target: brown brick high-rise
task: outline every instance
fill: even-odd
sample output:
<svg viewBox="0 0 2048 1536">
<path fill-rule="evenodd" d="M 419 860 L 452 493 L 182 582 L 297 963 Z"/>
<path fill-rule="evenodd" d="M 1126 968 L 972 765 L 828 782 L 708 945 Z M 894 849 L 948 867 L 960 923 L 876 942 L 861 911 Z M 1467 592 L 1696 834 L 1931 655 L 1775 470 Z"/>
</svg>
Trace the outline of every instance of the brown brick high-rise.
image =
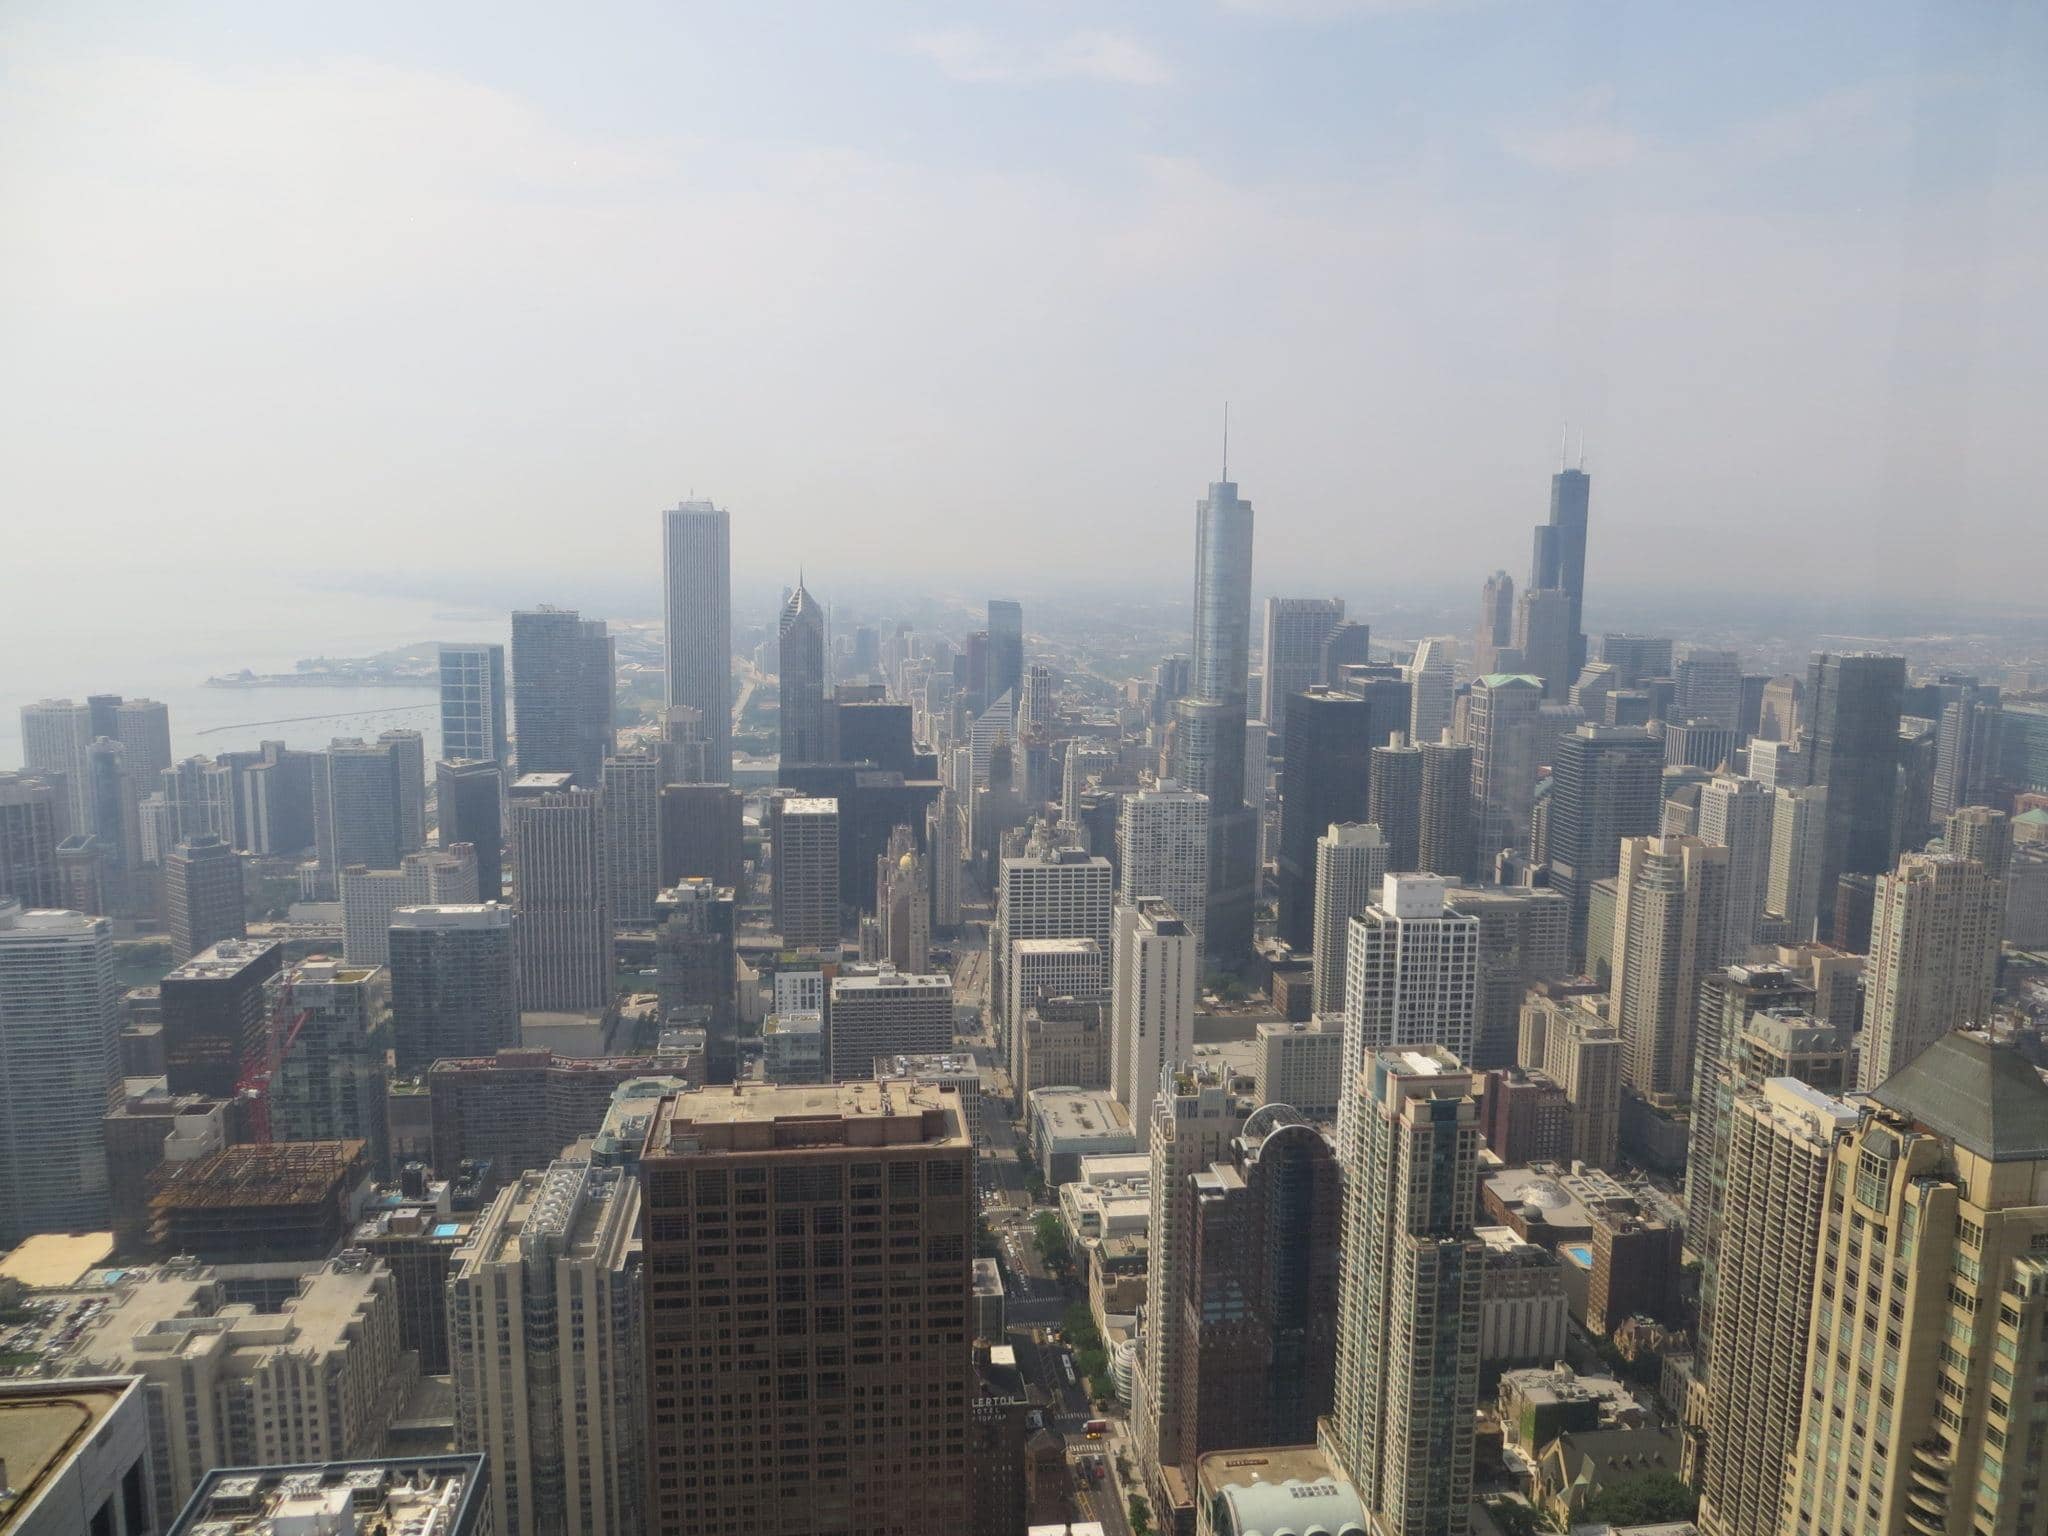
<svg viewBox="0 0 2048 1536">
<path fill-rule="evenodd" d="M 957 1091 L 902 1081 L 798 1087 L 738 1084 L 669 1096 L 650 1126 L 642 1163 L 649 1530 L 667 1536 L 951 1536 L 968 1528 L 973 1156 Z"/>
</svg>

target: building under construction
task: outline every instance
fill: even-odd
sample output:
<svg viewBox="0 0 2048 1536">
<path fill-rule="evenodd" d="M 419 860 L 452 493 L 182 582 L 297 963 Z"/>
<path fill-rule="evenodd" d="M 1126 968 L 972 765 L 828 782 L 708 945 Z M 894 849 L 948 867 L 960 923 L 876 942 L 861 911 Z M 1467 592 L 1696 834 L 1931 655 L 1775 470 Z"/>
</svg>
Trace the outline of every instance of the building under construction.
<svg viewBox="0 0 2048 1536">
<path fill-rule="evenodd" d="M 222 1264 L 326 1258 L 338 1248 L 366 1203 L 372 1171 L 367 1142 L 358 1139 L 231 1146 L 191 1162 L 162 1167 L 150 1200 L 152 1237 L 157 1251 Z"/>
</svg>

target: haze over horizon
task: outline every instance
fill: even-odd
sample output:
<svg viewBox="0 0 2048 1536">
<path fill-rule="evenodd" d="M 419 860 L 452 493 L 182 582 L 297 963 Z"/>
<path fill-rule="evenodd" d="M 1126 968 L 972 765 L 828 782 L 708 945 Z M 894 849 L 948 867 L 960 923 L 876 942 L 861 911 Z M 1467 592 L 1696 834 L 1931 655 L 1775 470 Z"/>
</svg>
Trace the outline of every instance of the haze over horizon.
<svg viewBox="0 0 2048 1536">
<path fill-rule="evenodd" d="M 1220 405 L 1232 402 L 1231 472 L 1259 514 L 1258 589 L 1477 585 L 1496 566 L 1521 576 L 1564 430 L 1584 439 L 1593 482 L 1590 588 L 1650 590 L 1676 572 L 1708 587 L 2037 603 L 2042 434 L 2048 116 L 2038 89 L 2048 24 L 2037 10 L 1734 6 L 1674 15 L 1609 6 L 1234 0 L 1210 7 L 1054 4 L 1026 9 L 609 6 L 596 12 L 371 6 L 311 18 L 239 2 L 124 9 L 26 2 L 1 21 L 0 194 L 17 215 L 0 245 L 0 319 L 10 336 L 0 477 L 14 543 L 0 598 L 88 566 L 123 593 L 201 562 L 229 582 L 294 570 L 591 582 L 647 569 L 659 509 L 694 491 L 732 509 L 738 582 L 808 567 L 862 581 L 981 580 L 1061 562 L 1184 586 L 1195 500 L 1220 470 Z"/>
</svg>

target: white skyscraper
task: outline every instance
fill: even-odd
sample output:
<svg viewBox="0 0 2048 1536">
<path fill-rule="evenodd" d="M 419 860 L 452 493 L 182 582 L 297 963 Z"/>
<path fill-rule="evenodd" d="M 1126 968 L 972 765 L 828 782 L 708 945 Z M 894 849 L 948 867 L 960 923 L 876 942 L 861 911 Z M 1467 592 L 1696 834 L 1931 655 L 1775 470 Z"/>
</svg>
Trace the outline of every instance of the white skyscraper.
<svg viewBox="0 0 2048 1536">
<path fill-rule="evenodd" d="M 406 906 L 477 903 L 479 896 L 477 860 L 474 849 L 464 844 L 453 848 L 407 854 L 396 869 L 374 870 L 352 865 L 341 872 L 338 890 L 343 919 L 343 957 L 353 964 L 379 966 L 388 962 L 388 937 L 394 912 Z"/>
<path fill-rule="evenodd" d="M 88 756 L 93 737 L 90 705 L 64 700 L 44 700 L 20 707 L 22 761 L 26 770 L 61 775 L 67 818 L 65 830 L 69 835 L 88 834 L 96 830 L 92 814 Z"/>
<path fill-rule="evenodd" d="M 1200 941 L 1207 904 L 1208 798 L 1167 779 L 1154 788 L 1124 796 L 1119 807 L 1118 848 L 1120 871 L 1118 899 L 1128 905 L 1149 897 L 1163 898 Z"/>
<path fill-rule="evenodd" d="M 1000 1011 L 999 1021 L 1009 1042 L 1013 1079 L 1022 1075 L 1020 1020 L 1011 1014 L 1010 1001 L 1018 994 L 1012 978 L 1011 952 L 1019 941 L 1043 939 L 1091 939 L 1105 959 L 1110 949 L 1113 886 L 1110 860 L 1077 850 L 1042 847 L 1022 855 L 1001 860 L 997 901 L 997 920 L 991 940 L 992 997 Z"/>
<path fill-rule="evenodd" d="M 1392 852 L 1377 823 L 1333 823 L 1316 844 L 1312 996 L 1313 1013 L 1338 1015 L 1345 1012 L 1348 936 L 1351 919 L 1364 911 L 1381 891 Z"/>
<path fill-rule="evenodd" d="M 1729 849 L 1724 934 L 1717 957 L 1720 964 L 1743 960 L 1755 938 L 1766 907 L 1770 879 L 1774 813 L 1773 796 L 1757 781 L 1721 773 L 1700 787 L 1699 834 L 1703 841 Z"/>
<path fill-rule="evenodd" d="M 504 647 L 498 644 L 443 644 L 439 648 L 440 724 L 440 759 L 448 761 L 495 761 L 502 770 L 507 767 L 509 720 Z"/>
<path fill-rule="evenodd" d="M 1612 955 L 1614 970 L 1610 1016 L 1624 1044 L 1625 1081 L 1639 1096 L 1654 1102 L 1673 1103 L 1689 1094 L 1693 1085 L 1699 981 L 1715 965 L 1711 957 L 1724 932 L 1729 851 L 1689 835 L 1633 837 L 1622 840 Z"/>
<path fill-rule="evenodd" d="M 1479 920 L 1455 910 L 1447 901 L 1448 880 L 1427 874 L 1388 874 L 1383 879 L 1380 900 L 1350 920 L 1345 991 L 1346 1073 L 1360 1069 L 1366 1051 L 1395 1046 L 1442 1046 L 1462 1064 L 1472 1051 L 1477 1003 Z"/>
<path fill-rule="evenodd" d="M 24 911 L 16 900 L 0 899 L 0 1109 L 0 1247 L 10 1247 L 33 1233 L 103 1230 L 108 1222 L 110 1192 L 101 1120 L 120 1100 L 119 998 L 109 920 L 53 910 Z"/>
<path fill-rule="evenodd" d="M 1150 1125 L 1151 1108 L 1162 1068 L 1192 1059 L 1194 1017 L 1200 990 L 1200 946 L 1186 923 L 1162 899 L 1142 898 L 1134 904 L 1117 906 L 1112 953 L 1112 993 L 1111 1086 L 1114 1096 L 1128 1109 L 1133 1127 Z"/>
<path fill-rule="evenodd" d="M 1409 741 L 1413 744 L 1438 742 L 1451 725 L 1455 686 L 1455 670 L 1451 655 L 1451 641 L 1445 637 L 1434 637 L 1420 641 L 1408 673 L 1410 692 Z"/>
<path fill-rule="evenodd" d="M 641 1318 L 637 1239 L 639 1185 L 627 1170 L 564 1160 L 525 1174 L 499 1193 L 456 1254 L 448 1283 L 450 1360 L 455 1390 L 457 1443 L 462 1450 L 486 1452 L 499 1531 L 505 1536 L 634 1536 L 642 1530 Z"/>
<path fill-rule="evenodd" d="M 606 1006 L 612 994 L 611 938 L 603 882 L 601 790 L 574 788 L 567 773 L 535 773 L 519 778 L 510 789 L 510 840 L 518 865 L 516 910 L 520 947 L 521 1011 L 572 1011 Z"/>
<path fill-rule="evenodd" d="M 605 878 L 610 921 L 615 928 L 651 928 L 656 922 L 655 903 L 660 891 L 660 792 L 664 779 L 662 755 L 652 750 L 607 756 L 602 767 Z"/>
<path fill-rule="evenodd" d="M 1791 787 L 1782 785 L 1774 791 L 1770 868 L 1766 896 L 1766 910 L 1785 919 L 1791 943 L 1805 943 L 1813 938 L 1820 905 L 1827 818 L 1827 790 L 1825 786 Z"/>
<path fill-rule="evenodd" d="M 691 500 L 663 513 L 663 542 L 667 671 L 666 703 L 691 707 L 701 712 L 706 745 L 706 776 L 711 783 L 731 780 L 731 650 L 729 514 L 706 500 Z"/>
<path fill-rule="evenodd" d="M 1936 1039 L 1954 1029 L 1989 1025 L 2003 925 L 2006 882 L 1990 878 L 1977 860 L 1943 854 L 1905 854 L 1893 871 L 1878 878 L 1871 932 L 1871 952 L 1865 975 L 1867 1025 L 1862 1038 L 1859 1083 L 1867 1092 L 1904 1067 Z"/>
</svg>

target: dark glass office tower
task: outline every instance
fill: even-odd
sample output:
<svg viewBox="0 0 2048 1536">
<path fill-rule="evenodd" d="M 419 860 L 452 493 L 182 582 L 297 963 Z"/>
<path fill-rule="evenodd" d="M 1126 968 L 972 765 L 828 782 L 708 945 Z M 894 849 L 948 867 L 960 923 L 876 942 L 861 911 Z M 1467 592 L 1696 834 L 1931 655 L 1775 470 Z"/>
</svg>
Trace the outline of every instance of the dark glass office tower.
<svg viewBox="0 0 2048 1536">
<path fill-rule="evenodd" d="M 1876 875 L 1890 870 L 1894 856 L 1893 827 L 1900 747 L 1899 728 L 1905 681 L 1904 657 L 1869 654 L 1833 655 L 1821 652 L 1810 663 L 1802 732 L 1809 761 L 1809 783 L 1827 788 L 1828 800 L 1820 886 L 1824 905 L 1844 874 Z"/>
<path fill-rule="evenodd" d="M 1368 822 L 1372 749 L 1387 733 L 1374 731 L 1374 709 L 1367 700 L 1317 687 L 1295 693 L 1288 703 L 1278 868 L 1279 934 L 1298 951 L 1308 949 L 1314 941 L 1316 842 L 1333 823 Z"/>
<path fill-rule="evenodd" d="M 511 654 L 514 721 L 518 774 L 568 773 L 579 788 L 598 788 L 603 758 L 615 752 L 614 696 L 615 646 L 602 620 L 583 620 L 576 611 L 544 607 L 512 614 Z"/>
<path fill-rule="evenodd" d="M 1663 748 L 1644 728 L 1584 726 L 1560 739 L 1553 756 L 1549 813 L 1550 884 L 1570 901 L 1570 949 L 1574 958 L 1584 955 L 1590 890 L 1595 881 L 1616 875 L 1623 838 L 1657 834 L 1661 821 Z"/>
<path fill-rule="evenodd" d="M 707 500 L 688 500 L 663 513 L 666 669 L 666 704 L 697 709 L 701 718 L 706 757 L 701 778 L 724 782 L 730 773 L 731 657 L 729 514 Z"/>
<path fill-rule="evenodd" d="M 1586 661 L 1586 645 L 1583 622 L 1584 574 L 1589 513 L 1590 478 L 1582 469 L 1562 468 L 1552 478 L 1549 521 L 1535 530 L 1530 589 L 1560 589 L 1568 595 L 1571 642 L 1570 675 L 1575 677 Z"/>
<path fill-rule="evenodd" d="M 479 901 L 487 903 L 502 900 L 503 787 L 499 763 L 490 761 L 443 761 L 436 764 L 436 794 L 439 824 L 438 843 L 444 849 L 466 842 L 475 848 Z"/>
<path fill-rule="evenodd" d="M 992 599 L 987 602 L 988 672 L 986 696 L 991 702 L 1007 693 L 1020 699 L 1023 676 L 1023 626 L 1021 605 L 1015 601 Z"/>
</svg>

